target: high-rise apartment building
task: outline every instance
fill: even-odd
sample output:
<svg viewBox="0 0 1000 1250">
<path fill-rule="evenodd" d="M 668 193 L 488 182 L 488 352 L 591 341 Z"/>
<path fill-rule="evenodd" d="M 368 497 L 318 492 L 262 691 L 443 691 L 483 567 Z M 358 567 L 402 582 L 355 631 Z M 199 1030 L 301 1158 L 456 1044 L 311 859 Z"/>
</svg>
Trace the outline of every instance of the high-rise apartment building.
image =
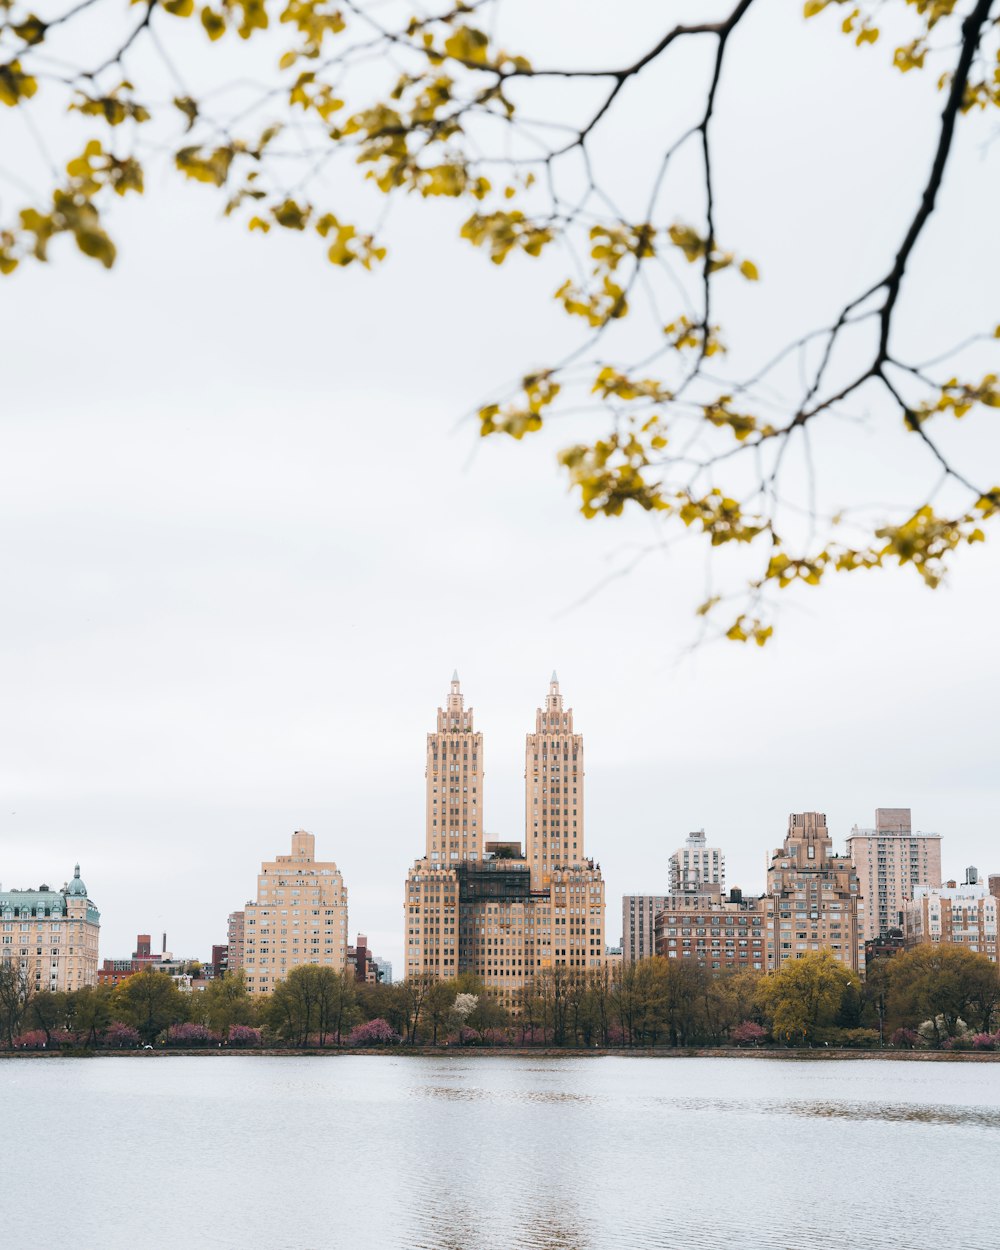
<svg viewBox="0 0 1000 1250">
<path fill-rule="evenodd" d="M 255 994 L 268 994 L 296 965 L 315 964 L 342 970 L 346 967 L 348 906 L 347 891 L 335 862 L 315 860 L 315 835 L 301 830 L 292 834 L 291 853 L 261 864 L 256 899 L 247 903 L 242 914 L 234 912 L 230 919 L 230 968 L 242 966 L 248 991 Z M 243 931 L 242 950 L 237 954 L 238 964 L 232 962 L 240 943 L 232 941 L 241 922 Z"/>
<path fill-rule="evenodd" d="M 484 764 L 482 734 L 475 732 L 473 708 L 465 709 L 458 671 L 453 674 L 445 706 L 437 710 L 436 729 L 427 734 L 425 764 L 425 851 L 408 872 L 406 895 L 406 977 L 425 974 L 445 978 L 458 974 L 458 864 L 482 861 Z"/>
<path fill-rule="evenodd" d="M 635 961 L 653 956 L 656 952 L 655 943 L 656 916 L 667 906 L 669 895 L 625 895 L 622 899 L 622 957 L 625 962 Z"/>
<path fill-rule="evenodd" d="M 768 870 L 767 896 L 760 904 L 765 907 L 769 967 L 777 971 L 785 960 L 801 957 L 808 952 L 829 949 L 833 955 L 855 971 L 863 970 L 865 921 L 857 873 L 849 857 L 834 855 L 824 813 L 808 812 L 791 814 L 785 844 L 774 852 Z"/>
<path fill-rule="evenodd" d="M 725 866 L 725 856 L 719 848 L 707 846 L 706 833 L 702 830 L 689 833 L 684 846 L 673 853 L 669 860 L 669 891 L 673 894 L 688 892 L 698 893 L 704 885 L 717 885 L 721 893 L 725 892 L 726 885 Z"/>
<path fill-rule="evenodd" d="M 89 898 L 80 874 L 80 866 L 76 865 L 73 879 L 58 890 L 43 884 L 36 889 L 0 891 L 0 958 L 19 967 L 29 991 L 72 991 L 97 984 L 100 913 Z"/>
<path fill-rule="evenodd" d="M 875 813 L 875 828 L 854 827 L 847 840 L 848 852 L 858 876 L 860 889 L 865 901 L 865 938 L 871 941 L 890 929 L 900 927 L 902 914 L 917 887 L 941 887 L 941 837 L 936 833 L 913 833 L 910 808 L 878 808 Z"/>
<path fill-rule="evenodd" d="M 956 943 L 973 952 L 985 955 L 994 963 L 998 962 L 997 942 L 1000 901 L 981 883 L 958 884 L 951 879 L 944 887 L 916 886 L 905 908 L 905 940 L 908 948 L 925 943 Z"/>
<path fill-rule="evenodd" d="M 245 914 L 243 909 L 230 913 L 227 923 L 228 965 L 230 972 L 243 966 L 245 926 Z"/>
<path fill-rule="evenodd" d="M 668 862 L 669 891 L 665 895 L 624 895 L 622 901 L 623 957 L 625 961 L 641 959 L 660 953 L 657 948 L 657 915 L 678 906 L 677 900 L 685 896 L 700 900 L 707 894 L 719 901 L 725 893 L 726 878 L 725 857 L 720 848 L 708 846 L 704 829 L 689 834 L 684 845 L 670 856 Z"/>
<path fill-rule="evenodd" d="M 573 731 L 572 711 L 564 710 L 557 677 L 553 674 L 544 708 L 536 712 L 535 732 L 526 737 L 526 855 L 522 855 L 520 842 L 483 841 L 483 738 L 474 728 L 472 710 L 466 711 L 456 673 L 445 708 L 438 711 L 436 732 L 428 735 L 425 855 L 408 872 L 406 899 L 406 976 L 425 974 L 446 978 L 468 970 L 513 1002 L 519 989 L 539 971 L 559 965 L 582 971 L 600 967 L 604 960 L 604 888 L 599 867 L 585 857 L 583 834 L 583 738 Z"/>
<path fill-rule="evenodd" d="M 557 674 L 553 670 L 544 707 L 536 710 L 534 733 L 526 735 L 525 766 L 525 847 L 531 882 L 533 909 L 528 925 L 536 930 L 536 970 L 560 965 L 578 970 L 593 970 L 602 966 L 605 958 L 605 892 L 600 867 L 586 855 L 584 836 L 584 745 L 582 735 L 574 731 L 573 710 L 565 708 Z"/>
<path fill-rule="evenodd" d="M 453 866 L 458 863 L 482 858 L 482 794 L 483 768 L 482 735 L 475 732 L 473 708 L 465 709 L 457 670 L 453 675 L 445 708 L 438 708 L 436 731 L 427 735 L 425 776 L 426 780 L 426 857 L 434 864 Z"/>
<path fill-rule="evenodd" d="M 525 784 L 526 852 L 533 888 L 537 888 L 552 870 L 582 864 L 584 857 L 583 797 L 584 765 L 582 736 L 573 732 L 573 711 L 564 709 L 557 674 L 553 670 L 544 707 L 537 709 L 535 731 L 526 735 Z"/>
</svg>

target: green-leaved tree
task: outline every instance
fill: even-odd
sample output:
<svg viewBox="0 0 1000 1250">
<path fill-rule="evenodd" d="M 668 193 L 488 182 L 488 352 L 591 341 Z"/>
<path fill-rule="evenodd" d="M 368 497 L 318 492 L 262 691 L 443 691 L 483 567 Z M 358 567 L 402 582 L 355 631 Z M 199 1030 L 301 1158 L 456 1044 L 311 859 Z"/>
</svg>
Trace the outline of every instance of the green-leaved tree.
<svg viewBox="0 0 1000 1250">
<path fill-rule="evenodd" d="M 111 1006 L 114 1018 L 137 1029 L 144 1043 L 152 1043 L 160 1033 L 174 1024 L 188 1020 L 189 1001 L 168 974 L 146 969 L 130 976 L 116 987 L 112 995 Z"/>
<path fill-rule="evenodd" d="M 859 977 L 837 959 L 830 950 L 805 953 L 802 958 L 787 960 L 777 972 L 761 981 L 758 1001 L 770 1023 L 771 1031 L 776 1040 L 792 1043 L 812 1041 L 819 1030 L 836 1025 L 846 1002 L 851 1005 L 860 988 Z"/>
</svg>

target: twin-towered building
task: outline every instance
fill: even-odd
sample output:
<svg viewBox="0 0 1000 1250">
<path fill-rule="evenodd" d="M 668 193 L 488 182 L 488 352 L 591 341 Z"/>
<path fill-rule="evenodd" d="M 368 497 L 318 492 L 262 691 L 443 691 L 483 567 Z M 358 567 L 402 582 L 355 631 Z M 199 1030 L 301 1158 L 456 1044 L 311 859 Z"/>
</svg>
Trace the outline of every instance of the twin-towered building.
<svg viewBox="0 0 1000 1250">
<path fill-rule="evenodd" d="M 586 856 L 584 833 L 584 752 L 582 735 L 575 733 L 572 710 L 565 708 L 557 676 L 553 672 L 544 706 L 536 710 L 535 729 L 525 737 L 525 851 L 519 842 L 486 841 L 483 815 L 484 742 L 474 726 L 473 708 L 466 709 L 458 676 L 454 673 L 445 706 L 438 709 L 436 730 L 427 735 L 425 849 L 408 873 L 405 904 L 406 974 L 448 978 L 468 970 L 509 999 L 539 972 L 559 967 L 583 972 L 601 967 L 605 959 L 604 885 L 599 866 Z"/>
<path fill-rule="evenodd" d="M 406 893 L 406 976 L 425 974 L 444 979 L 469 971 L 509 999 L 540 970 L 562 967 L 578 971 L 600 968 L 604 962 L 604 886 L 599 867 L 584 855 L 584 740 L 574 729 L 572 711 L 565 708 L 555 672 L 543 708 L 537 709 L 534 732 L 526 736 L 525 799 L 525 844 L 485 840 L 483 810 L 484 736 L 475 730 L 473 708 L 466 708 L 457 672 L 426 744 L 425 849 L 408 874 Z M 291 853 L 261 865 L 256 898 L 229 916 L 228 968 L 242 970 L 249 991 L 265 995 L 298 964 L 320 964 L 342 969 L 353 961 L 358 979 L 374 979 L 374 959 L 347 946 L 348 892 L 336 863 L 316 860 L 314 835 L 300 830 L 292 836 Z"/>
</svg>

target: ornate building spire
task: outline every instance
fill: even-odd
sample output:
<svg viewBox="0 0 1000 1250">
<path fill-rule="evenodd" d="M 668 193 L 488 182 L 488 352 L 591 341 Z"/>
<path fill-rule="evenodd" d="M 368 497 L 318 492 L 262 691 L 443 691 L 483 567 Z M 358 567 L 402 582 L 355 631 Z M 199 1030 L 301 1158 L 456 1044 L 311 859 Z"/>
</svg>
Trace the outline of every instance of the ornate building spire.
<svg viewBox="0 0 1000 1250">
<path fill-rule="evenodd" d="M 526 855 L 532 875 L 533 889 L 544 885 L 555 869 L 577 865 L 584 861 L 583 790 L 583 736 L 574 733 L 572 709 L 565 710 L 557 673 L 553 670 L 544 707 L 537 709 L 535 731 L 526 738 L 525 789 Z"/>
<path fill-rule="evenodd" d="M 426 776 L 426 856 L 434 863 L 444 866 L 482 858 L 482 782 L 483 766 L 482 735 L 474 732 L 474 709 L 465 707 L 457 670 L 453 674 L 444 707 L 438 709 L 436 731 L 427 735 Z"/>
</svg>

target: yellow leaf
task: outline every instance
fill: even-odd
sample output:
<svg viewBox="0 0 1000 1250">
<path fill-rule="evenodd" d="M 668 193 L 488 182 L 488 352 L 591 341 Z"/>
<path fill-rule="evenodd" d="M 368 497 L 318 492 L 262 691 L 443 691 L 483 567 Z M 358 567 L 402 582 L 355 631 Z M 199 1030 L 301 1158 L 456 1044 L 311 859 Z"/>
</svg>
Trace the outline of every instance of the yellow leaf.
<svg viewBox="0 0 1000 1250">
<path fill-rule="evenodd" d="M 471 27 L 462 26 L 456 29 L 444 43 L 444 49 L 448 55 L 459 61 L 483 64 L 487 63 L 488 38 L 484 33 Z"/>
<path fill-rule="evenodd" d="M 14 60 L 5 65 L 0 65 L 0 102 L 10 107 L 17 106 L 21 99 L 31 98 L 37 90 L 37 82 L 35 78 L 23 72 L 18 61 Z"/>
<path fill-rule="evenodd" d="M 759 272 L 756 265 L 751 260 L 743 260 L 739 267 L 740 272 L 748 281 L 759 281 Z"/>
<path fill-rule="evenodd" d="M 190 131 L 193 127 L 198 116 L 198 105 L 196 101 L 189 97 L 178 97 L 173 100 L 174 105 L 187 117 L 188 121 L 187 130 Z"/>
<path fill-rule="evenodd" d="M 216 41 L 225 33 L 226 23 L 222 16 L 206 6 L 201 11 L 200 17 L 202 25 L 211 41 Z"/>
<path fill-rule="evenodd" d="M 14 33 L 28 45 L 37 45 L 43 41 L 48 27 L 46 23 L 34 14 L 30 14 L 27 18 L 12 27 Z"/>
</svg>

